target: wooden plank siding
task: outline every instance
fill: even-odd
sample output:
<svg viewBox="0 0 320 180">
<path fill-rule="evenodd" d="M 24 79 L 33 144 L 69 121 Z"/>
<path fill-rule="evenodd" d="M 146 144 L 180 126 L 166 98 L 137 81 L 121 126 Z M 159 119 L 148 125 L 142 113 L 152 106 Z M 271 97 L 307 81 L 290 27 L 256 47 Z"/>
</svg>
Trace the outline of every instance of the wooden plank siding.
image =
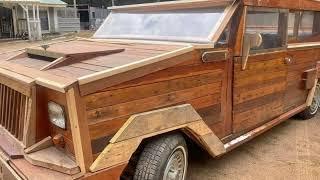
<svg viewBox="0 0 320 180">
<path fill-rule="evenodd" d="M 240 134 L 252 129 L 267 121 L 271 120 L 282 114 L 284 107 L 283 103 L 284 93 L 286 89 L 287 66 L 284 61 L 286 54 L 285 50 L 280 52 L 252 55 L 249 58 L 246 70 L 242 70 L 241 58 L 236 58 L 234 65 L 233 92 L 233 133 Z"/>
<path fill-rule="evenodd" d="M 175 105 L 188 103 L 198 110 L 199 113 L 213 131 L 221 138 L 226 136 L 224 116 L 222 115 L 221 98 L 224 92 L 223 83 L 226 73 L 225 69 L 227 60 L 213 63 L 203 63 L 201 60 L 201 52 L 197 50 L 192 52 L 186 61 L 173 67 L 150 74 L 100 91 L 96 93 L 84 96 L 87 112 L 87 117 L 89 124 L 90 135 L 92 140 L 93 149 L 93 153 L 99 153 L 104 146 L 100 142 L 108 143 L 109 137 L 113 136 L 129 117 L 134 114 Z"/>
<path fill-rule="evenodd" d="M 309 90 L 305 89 L 304 87 L 304 83 L 302 80 L 302 76 L 304 72 L 310 69 L 316 68 L 316 62 L 320 60 L 320 49 L 318 48 L 306 49 L 301 49 L 297 48 L 299 49 L 289 49 L 288 54 L 288 55 L 291 59 L 291 63 L 288 66 L 287 89 L 285 93 L 285 111 L 289 111 L 293 109 L 306 102 Z"/>
</svg>

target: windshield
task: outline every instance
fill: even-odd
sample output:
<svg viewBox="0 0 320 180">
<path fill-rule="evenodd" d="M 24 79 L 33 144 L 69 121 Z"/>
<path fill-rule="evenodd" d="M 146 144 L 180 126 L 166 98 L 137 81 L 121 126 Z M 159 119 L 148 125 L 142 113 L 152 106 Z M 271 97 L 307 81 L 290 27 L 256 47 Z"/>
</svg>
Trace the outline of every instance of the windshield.
<svg viewBox="0 0 320 180">
<path fill-rule="evenodd" d="M 225 7 L 211 7 L 209 8 L 177 10 L 153 12 L 112 12 L 103 24 L 95 34 L 93 38 L 115 38 L 138 39 L 161 40 L 203 42 L 210 42 L 211 40 L 209 37 L 217 25 L 219 25 L 220 20 L 223 16 Z"/>
</svg>

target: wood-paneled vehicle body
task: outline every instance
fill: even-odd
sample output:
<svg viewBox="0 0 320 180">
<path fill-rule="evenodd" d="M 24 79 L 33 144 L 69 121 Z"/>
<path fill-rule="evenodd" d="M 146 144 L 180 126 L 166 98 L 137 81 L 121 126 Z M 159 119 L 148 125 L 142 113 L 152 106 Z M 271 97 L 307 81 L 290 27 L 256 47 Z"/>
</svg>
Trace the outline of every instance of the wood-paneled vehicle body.
<svg viewBox="0 0 320 180">
<path fill-rule="evenodd" d="M 187 170 L 188 145 L 192 144 L 207 151 L 213 157 L 220 156 L 296 114 L 305 119 L 313 117 L 317 112 L 319 106 L 318 69 L 317 62 L 320 58 L 320 3 L 312 0 L 296 0 L 294 4 L 289 0 L 235 0 L 195 0 L 170 2 L 119 7 L 113 7 L 111 13 L 92 39 L 79 39 L 30 48 L 12 57 L 2 58 L 0 62 L 0 146 L 1 166 L 0 179 L 86 179 L 126 179 L 143 180 L 148 179 L 181 180 L 185 178 Z"/>
</svg>

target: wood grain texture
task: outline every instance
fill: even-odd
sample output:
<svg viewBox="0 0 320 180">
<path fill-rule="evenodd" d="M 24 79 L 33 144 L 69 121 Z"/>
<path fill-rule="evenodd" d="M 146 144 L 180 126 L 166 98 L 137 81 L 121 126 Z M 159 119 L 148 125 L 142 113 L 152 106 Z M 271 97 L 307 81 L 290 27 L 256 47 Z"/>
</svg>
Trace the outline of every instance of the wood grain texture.
<svg viewBox="0 0 320 180">
<path fill-rule="evenodd" d="M 26 147 L 30 147 L 32 145 L 36 143 L 36 133 L 35 128 L 36 130 L 36 126 L 37 102 L 37 95 L 36 86 L 34 86 L 33 85 L 32 90 L 31 98 L 30 98 L 24 102 L 26 102 L 25 109 L 26 110 L 25 115 L 24 127 L 23 134 L 23 142 Z"/>
<path fill-rule="evenodd" d="M 124 124 L 110 141 L 110 143 L 114 143 L 142 136 L 153 133 L 157 131 L 161 131 L 173 127 L 201 120 L 201 118 L 191 105 L 182 105 L 178 106 L 172 107 L 162 109 L 134 115 L 129 118 L 128 121 Z"/>
<path fill-rule="evenodd" d="M 243 0 L 244 5 L 251 6 L 269 7 L 278 8 L 292 9 L 311 10 L 320 11 L 320 6 L 318 1 L 316 0 L 298 0 L 293 2 L 292 0 L 280 0 L 282 1 L 274 0 L 262 0 L 264 1 L 258 0 Z"/>
<path fill-rule="evenodd" d="M 31 153 L 47 148 L 51 146 L 53 146 L 52 138 L 50 136 L 40 141 L 33 145 L 28 148 L 27 148 L 23 151 L 27 154 Z"/>
<path fill-rule="evenodd" d="M 76 82 L 76 80 L 70 77 L 63 77 L 62 78 L 60 74 L 50 74 L 39 70 L 14 63 L 7 61 L 5 61 L 0 63 L 0 67 L 3 69 L 20 74 L 21 76 L 25 76 L 33 79 L 39 82 L 36 84 L 40 84 L 46 87 L 52 88 L 57 90 L 60 91 L 64 92 L 66 88 L 67 88 L 71 85 Z"/>
<path fill-rule="evenodd" d="M 9 162 L 10 166 L 14 168 L 19 174 L 19 175 L 25 179 L 36 179 L 55 180 L 57 179 L 62 180 L 71 180 L 73 179 L 72 176 L 68 175 L 67 174 L 55 171 L 45 168 L 37 166 L 31 164 L 23 158 L 19 159 L 13 160 Z"/>
<path fill-rule="evenodd" d="M 288 51 L 288 55 L 291 59 L 292 63 L 288 64 L 288 71 L 287 82 L 288 86 L 285 95 L 286 102 L 285 103 L 285 110 L 288 111 L 295 108 L 304 103 L 305 103 L 309 92 L 306 88 L 306 81 L 302 80 L 307 78 L 305 72 L 311 69 L 315 69 L 317 65 L 317 62 L 320 58 L 320 51 L 319 47 L 306 49 L 298 47 L 296 48 L 292 48 Z M 310 80 L 313 86 L 314 81 Z"/>
<path fill-rule="evenodd" d="M 314 84 L 316 83 L 314 83 L 317 76 L 317 69 L 315 68 L 311 68 L 313 69 L 309 69 L 303 72 L 302 76 L 302 80 L 304 83 L 304 88 L 308 90 L 309 90 L 314 87 Z"/>
<path fill-rule="evenodd" d="M 12 159 L 22 158 L 24 154 L 23 152 L 24 146 L 23 144 L 11 135 L 8 131 L 1 127 L 0 128 L 0 140 L 1 146 L 0 148 L 1 152 L 5 153 L 6 155 Z M 0 157 L 1 159 L 1 155 Z"/>
<path fill-rule="evenodd" d="M 86 104 L 89 123 L 90 134 L 92 139 L 97 139 L 114 134 L 131 115 L 161 108 L 168 107 L 179 104 L 190 103 L 197 109 L 202 109 L 202 113 L 206 122 L 212 125 L 211 128 L 216 124 L 211 122 L 218 122 L 225 117 L 220 115 L 221 111 L 221 98 L 224 88 L 222 83 L 226 75 L 224 71 L 227 65 L 225 61 L 204 64 L 201 60 L 201 55 L 206 50 L 194 51 L 184 58 L 188 60 L 172 67 L 131 80 L 102 90 L 84 97 Z M 218 136 L 221 137 L 225 135 L 225 131 L 215 127 L 219 130 Z"/>
<path fill-rule="evenodd" d="M 90 75 L 79 78 L 78 79 L 80 86 L 80 90 L 82 95 L 86 95 L 111 86 L 120 84 L 127 81 L 138 78 L 151 73 L 159 71 L 178 64 L 183 62 L 187 60 L 186 55 L 193 50 L 193 46 L 188 46 L 181 48 L 165 53 L 159 54 L 159 55 L 129 63 L 110 69 L 103 71 L 98 72 Z M 102 83 L 102 82 L 108 81 L 108 84 Z"/>
<path fill-rule="evenodd" d="M 114 167 L 112 167 L 108 169 L 104 169 L 104 170 L 93 173 L 89 173 L 87 174 L 83 177 L 80 179 L 87 180 L 99 180 L 103 179 L 114 180 L 119 180 L 119 176 L 120 177 L 122 172 L 123 172 L 127 165 L 127 163 L 125 163 Z"/>
<path fill-rule="evenodd" d="M 25 157 L 27 161 L 34 165 L 46 168 L 60 172 L 67 174 L 72 175 L 76 174 L 80 172 L 80 170 L 78 166 L 75 161 L 68 156 L 63 152 L 60 151 L 60 150 L 53 146 L 46 148 L 26 155 Z"/>
<path fill-rule="evenodd" d="M 22 180 L 22 179 L 10 166 L 5 159 L 0 158 L 0 163 L 1 171 L 0 178 L 4 180 L 4 179 L 7 180 Z"/>
<path fill-rule="evenodd" d="M 118 165 L 120 164 L 127 163 L 142 141 L 144 139 L 152 137 L 161 134 L 179 129 L 185 129 L 190 131 L 208 151 L 213 156 L 222 155 L 225 151 L 224 146 L 220 140 L 205 123 L 191 105 L 187 104 L 166 108 L 138 114 L 130 117 L 130 118 L 121 128 L 110 141 L 110 142 L 100 155 L 99 155 L 90 168 L 92 172 Z M 125 148 L 127 151 L 120 151 Z"/>
<path fill-rule="evenodd" d="M 0 79 L 0 83 L 9 87 L 29 97 L 31 96 L 31 88 L 34 84 L 34 80 L 31 78 L 23 76 L 17 73 L 16 73 L 3 69 L 0 68 L 0 73 L 1 77 Z"/>
<path fill-rule="evenodd" d="M 284 61 L 286 53 L 282 52 L 271 53 L 252 55 L 249 57 L 246 70 L 241 70 L 241 63 L 240 59 L 236 59 L 234 66 L 233 89 L 233 132 L 238 133 L 245 132 L 275 118 L 284 112 L 284 93 L 287 87 L 287 67 Z"/>
<path fill-rule="evenodd" d="M 68 91 L 66 95 L 68 111 L 72 135 L 75 153 L 76 161 L 80 168 L 82 173 L 86 173 L 88 169 L 93 160 L 92 157 L 92 150 L 90 141 L 90 137 L 88 127 L 88 123 L 87 123 L 85 107 L 82 101 L 79 93 L 79 89 L 75 88 L 73 88 Z"/>
</svg>

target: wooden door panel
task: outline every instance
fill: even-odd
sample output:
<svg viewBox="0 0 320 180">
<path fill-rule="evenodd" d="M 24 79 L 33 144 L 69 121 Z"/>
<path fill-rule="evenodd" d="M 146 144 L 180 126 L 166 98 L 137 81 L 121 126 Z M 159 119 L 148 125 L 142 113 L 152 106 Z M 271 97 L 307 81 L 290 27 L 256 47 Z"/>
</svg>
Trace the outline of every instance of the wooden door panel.
<svg viewBox="0 0 320 180">
<path fill-rule="evenodd" d="M 287 89 L 285 92 L 285 98 L 286 100 L 284 105 L 285 111 L 289 111 L 305 103 L 308 95 L 309 90 L 306 89 L 304 84 L 303 77 L 304 72 L 311 69 L 316 68 L 316 62 L 320 59 L 319 55 L 320 53 L 319 48 L 315 48 L 311 49 L 290 49 L 287 56 L 291 58 L 291 62 L 288 66 Z"/>
<path fill-rule="evenodd" d="M 241 69 L 241 59 L 239 58 L 234 62 L 233 95 L 233 133 L 241 133 L 252 129 L 266 122 L 275 118 L 284 112 L 284 96 L 287 84 L 287 66 L 284 61 L 286 54 L 285 52 L 276 52 L 272 53 L 259 55 L 254 55 L 249 57 L 246 69 L 244 70 Z"/>
</svg>

